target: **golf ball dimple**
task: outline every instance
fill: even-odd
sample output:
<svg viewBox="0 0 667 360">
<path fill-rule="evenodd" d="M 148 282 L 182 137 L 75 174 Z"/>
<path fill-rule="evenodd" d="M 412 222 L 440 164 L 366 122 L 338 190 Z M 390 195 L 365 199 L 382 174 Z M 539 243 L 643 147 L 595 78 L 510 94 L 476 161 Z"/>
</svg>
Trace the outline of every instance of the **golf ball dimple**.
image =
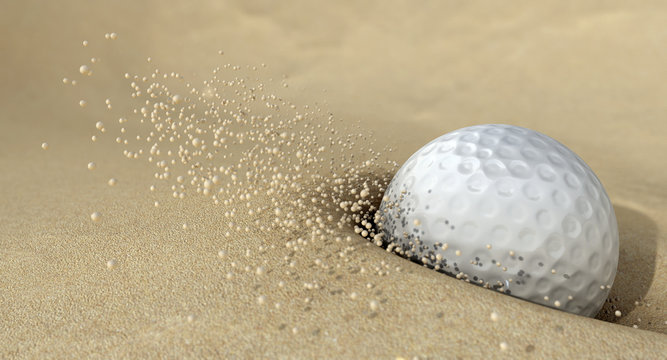
<svg viewBox="0 0 667 360">
<path fill-rule="evenodd" d="M 397 253 L 466 281 L 533 302 L 585 316 L 595 316 L 605 301 L 616 274 L 619 252 L 618 228 L 612 205 L 600 181 L 589 167 L 576 154 L 554 139 L 533 130 L 509 125 L 492 124 L 468 127 L 444 135 L 430 142 L 410 157 L 397 173 L 386 190 L 379 210 L 378 227 Z"/>
</svg>

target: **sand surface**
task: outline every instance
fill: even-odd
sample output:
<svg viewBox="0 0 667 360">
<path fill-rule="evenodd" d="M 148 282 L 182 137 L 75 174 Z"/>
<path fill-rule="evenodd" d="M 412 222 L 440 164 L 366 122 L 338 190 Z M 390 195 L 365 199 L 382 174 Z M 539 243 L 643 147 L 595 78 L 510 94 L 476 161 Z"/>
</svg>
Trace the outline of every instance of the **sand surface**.
<svg viewBox="0 0 667 360">
<path fill-rule="evenodd" d="M 109 358 L 163 357 L 168 358 L 228 357 L 233 358 L 482 358 L 659 358 L 667 354 L 667 135 L 667 4 L 661 1 L 629 2 L 493 2 L 327 1 L 203 1 L 199 3 L 151 1 L 14 1 L 3 4 L 0 16 L 0 109 L 0 357 Z M 575 316 L 494 293 L 425 269 L 364 242 L 351 228 L 337 231 L 340 237 L 352 236 L 351 242 L 321 242 L 297 257 L 295 266 L 271 265 L 261 277 L 241 269 L 288 254 L 279 235 L 257 231 L 225 237 L 222 219 L 226 208 L 197 195 L 178 202 L 166 193 L 149 193 L 152 174 L 144 163 L 126 160 L 114 142 L 90 143 L 96 121 L 107 117 L 102 103 L 79 109 L 79 98 L 102 102 L 106 94 L 127 96 L 119 78 L 126 69 L 144 63 L 148 55 L 162 68 L 195 77 L 222 63 L 269 63 L 268 76 L 290 81 L 282 93 L 302 104 L 323 104 L 338 117 L 375 131 L 378 145 L 394 145 L 392 159 L 401 162 L 430 139 L 460 127 L 484 123 L 507 123 L 529 127 L 554 137 L 579 154 L 599 176 L 614 204 L 620 229 L 620 265 L 610 297 L 623 314 L 619 319 L 609 313 L 611 303 L 594 319 Z M 78 66 L 94 55 L 101 58 L 95 86 L 64 87 L 61 78 L 78 75 Z M 124 51 L 116 54 L 103 46 L 105 33 L 118 32 Z M 347 263 L 340 262 L 338 252 L 351 244 L 356 250 Z M 383 277 L 370 270 L 384 262 L 392 273 Z M 94 210 L 104 214 L 101 223 L 93 223 L 89 216 Z M 238 263 L 234 278 L 226 279 L 231 260 Z M 105 185 L 110 176 L 119 179 L 115 188 Z M 85 169 L 90 160 L 99 164 L 95 172 Z M 263 243 L 269 250 L 245 254 Z M 308 290 L 303 283 L 320 283 L 320 289 Z M 256 303 L 259 295 L 267 297 L 264 306 Z M 376 312 L 370 309 L 371 300 L 380 304 Z M 107 269 L 108 260 L 116 260 L 115 269 Z M 492 311 L 499 315 L 499 321 L 490 321 Z"/>
</svg>

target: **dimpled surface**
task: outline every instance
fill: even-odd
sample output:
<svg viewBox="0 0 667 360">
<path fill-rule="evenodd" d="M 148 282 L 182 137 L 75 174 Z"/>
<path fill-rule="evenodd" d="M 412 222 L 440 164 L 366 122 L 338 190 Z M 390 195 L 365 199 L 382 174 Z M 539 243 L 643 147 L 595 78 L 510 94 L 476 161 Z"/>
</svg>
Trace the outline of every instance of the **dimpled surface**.
<svg viewBox="0 0 667 360">
<path fill-rule="evenodd" d="M 532 130 L 515 126 L 494 124 L 468 127 L 444 135 L 432 141 L 412 155 L 396 174 L 386 191 L 379 212 L 379 226 L 384 233 L 385 242 L 393 243 L 400 254 L 467 281 L 533 302 L 586 316 L 595 316 L 603 304 L 615 277 L 619 250 L 617 222 L 612 205 L 602 185 L 591 169 L 573 152 L 552 138 Z"/>
</svg>

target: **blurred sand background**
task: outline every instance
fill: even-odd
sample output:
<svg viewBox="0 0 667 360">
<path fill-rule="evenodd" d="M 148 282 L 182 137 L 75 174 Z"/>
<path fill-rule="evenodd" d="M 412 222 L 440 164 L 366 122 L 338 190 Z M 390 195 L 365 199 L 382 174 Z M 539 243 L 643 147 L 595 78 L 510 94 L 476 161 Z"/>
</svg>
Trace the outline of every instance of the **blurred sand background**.
<svg viewBox="0 0 667 360">
<path fill-rule="evenodd" d="M 493 357 L 566 358 L 662 358 L 667 352 L 667 160 L 667 4 L 663 1 L 625 2 L 539 1 L 488 2 L 476 1 L 210 1 L 188 2 L 142 1 L 3 1 L 0 14 L 0 170 L 0 357 L 108 358 L 139 357 L 321 358 L 466 358 Z M 103 94 L 128 94 L 119 81 L 108 81 L 109 87 L 63 88 L 62 77 L 74 75 L 89 56 L 101 57 L 100 67 L 117 80 L 125 70 L 152 56 L 161 67 L 195 77 L 221 63 L 266 63 L 276 80 L 287 74 L 290 86 L 284 93 L 302 104 L 325 103 L 336 116 L 375 131 L 379 145 L 394 144 L 393 160 L 401 162 L 430 139 L 460 127 L 484 123 L 507 123 L 529 127 L 554 137 L 579 154 L 600 177 L 615 206 L 621 238 L 619 271 L 611 295 L 623 317 L 601 313 L 598 320 L 578 317 L 487 291 L 436 273 L 368 245 L 350 229 L 340 230 L 340 236 L 352 236 L 358 250 L 350 265 L 385 263 L 405 269 L 386 277 L 340 269 L 326 270 L 305 262 L 296 267 L 296 280 L 278 289 L 284 268 L 273 268 L 261 278 L 250 275 L 224 279 L 228 265 L 216 255 L 223 248 L 243 266 L 266 256 L 284 257 L 285 250 L 242 256 L 249 244 L 271 243 L 272 233 L 224 239 L 220 220 L 225 209 L 195 196 L 180 202 L 162 195 L 159 209 L 152 206 L 158 195 L 147 192 L 151 176 L 144 163 L 127 161 L 113 143 L 90 144 L 96 120 L 107 117 L 100 103 L 79 109 L 79 98 L 104 99 Z M 333 264 L 342 244 L 332 243 L 311 249 L 312 256 Z M 117 31 L 126 53 L 105 53 L 104 33 Z M 257 306 L 257 292 L 265 294 L 269 303 L 282 302 L 282 309 Z M 325 289 L 315 292 L 303 289 L 302 282 L 317 280 Z M 88 215 L 96 210 L 105 214 L 102 222 L 94 225 Z M 379 311 L 371 312 L 367 302 L 373 299 L 380 303 Z M 89 160 L 99 163 L 95 173 L 85 169 Z M 111 175 L 120 180 L 115 188 L 105 185 Z M 118 262 L 112 272 L 104 265 L 112 258 Z M 492 310 L 500 315 L 499 322 L 489 320 Z M 352 291 L 360 293 L 356 302 L 348 297 Z M 90 40 L 90 48 L 81 48 L 81 40 Z M 44 140 L 51 145 L 48 151 L 39 148 Z"/>
</svg>

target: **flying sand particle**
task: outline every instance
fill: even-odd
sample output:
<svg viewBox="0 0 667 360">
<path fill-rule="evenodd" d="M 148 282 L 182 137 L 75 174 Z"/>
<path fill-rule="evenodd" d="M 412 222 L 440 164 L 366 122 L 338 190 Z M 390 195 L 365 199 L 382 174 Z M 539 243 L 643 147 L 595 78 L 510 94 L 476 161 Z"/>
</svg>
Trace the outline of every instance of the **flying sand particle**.
<svg viewBox="0 0 667 360">
<path fill-rule="evenodd" d="M 319 246 L 339 228 L 357 226 L 359 234 L 381 246 L 391 242 L 375 225 L 381 220 L 372 214 L 391 179 L 388 175 L 370 179 L 365 174 L 399 168 L 397 163 L 383 160 L 382 153 L 372 149 L 368 133 L 354 129 L 346 132 L 348 126 L 321 109 L 293 104 L 279 96 L 268 92 L 264 84 L 240 73 L 240 67 L 226 65 L 215 69 L 212 77 L 200 86 L 182 81 L 182 76 L 176 73 L 163 73 L 156 69 L 149 74 L 123 74 L 130 87 L 130 96 L 139 101 L 136 107 L 108 127 L 127 159 L 145 159 L 152 168 L 155 181 L 166 183 L 170 196 L 181 199 L 190 194 L 201 194 L 211 198 L 214 204 L 224 205 L 225 236 L 230 237 L 232 232 L 250 234 L 256 230 L 277 233 L 291 253 L 282 260 L 288 275 L 296 273 L 297 264 L 313 263 L 297 257 L 310 247 Z M 353 257 L 345 255 L 356 252 L 352 237 L 346 236 L 339 263 L 329 264 L 318 258 L 315 265 L 322 269 L 339 269 Z M 249 274 L 262 275 L 269 273 L 273 267 L 271 257 L 266 257 L 261 264 L 229 264 L 233 268 L 243 269 Z M 390 265 L 383 263 L 364 266 L 358 272 L 387 276 L 390 272 Z M 94 141 L 107 131 L 101 120 L 94 125 L 101 133 L 90 137 Z M 317 291 L 325 286 L 311 280 L 306 287 L 307 291 Z M 380 304 L 376 299 L 368 302 L 372 311 L 378 311 Z M 259 245 L 259 253 L 283 244 Z M 79 70 L 84 76 L 92 71 L 88 65 L 82 65 Z M 254 294 L 261 305 L 267 301 L 265 295 Z M 230 281 L 236 275 L 228 271 L 224 277 Z M 107 33 L 104 38 L 114 40 L 116 33 Z M 304 229 L 308 235 L 290 236 Z M 278 288 L 286 287 L 285 281 L 279 281 Z M 360 296 L 354 291 L 349 297 L 355 299 Z M 421 220 L 415 219 L 414 226 L 421 226 Z M 108 108 L 112 102 L 107 98 L 104 102 Z M 307 304 L 317 297 L 306 297 Z M 156 191 L 157 187 L 151 184 L 150 191 Z M 223 78 L 223 71 L 230 73 Z"/>
<path fill-rule="evenodd" d="M 83 75 L 89 76 L 92 75 L 92 72 L 87 65 L 81 65 L 79 69 L 79 72 Z"/>
</svg>

